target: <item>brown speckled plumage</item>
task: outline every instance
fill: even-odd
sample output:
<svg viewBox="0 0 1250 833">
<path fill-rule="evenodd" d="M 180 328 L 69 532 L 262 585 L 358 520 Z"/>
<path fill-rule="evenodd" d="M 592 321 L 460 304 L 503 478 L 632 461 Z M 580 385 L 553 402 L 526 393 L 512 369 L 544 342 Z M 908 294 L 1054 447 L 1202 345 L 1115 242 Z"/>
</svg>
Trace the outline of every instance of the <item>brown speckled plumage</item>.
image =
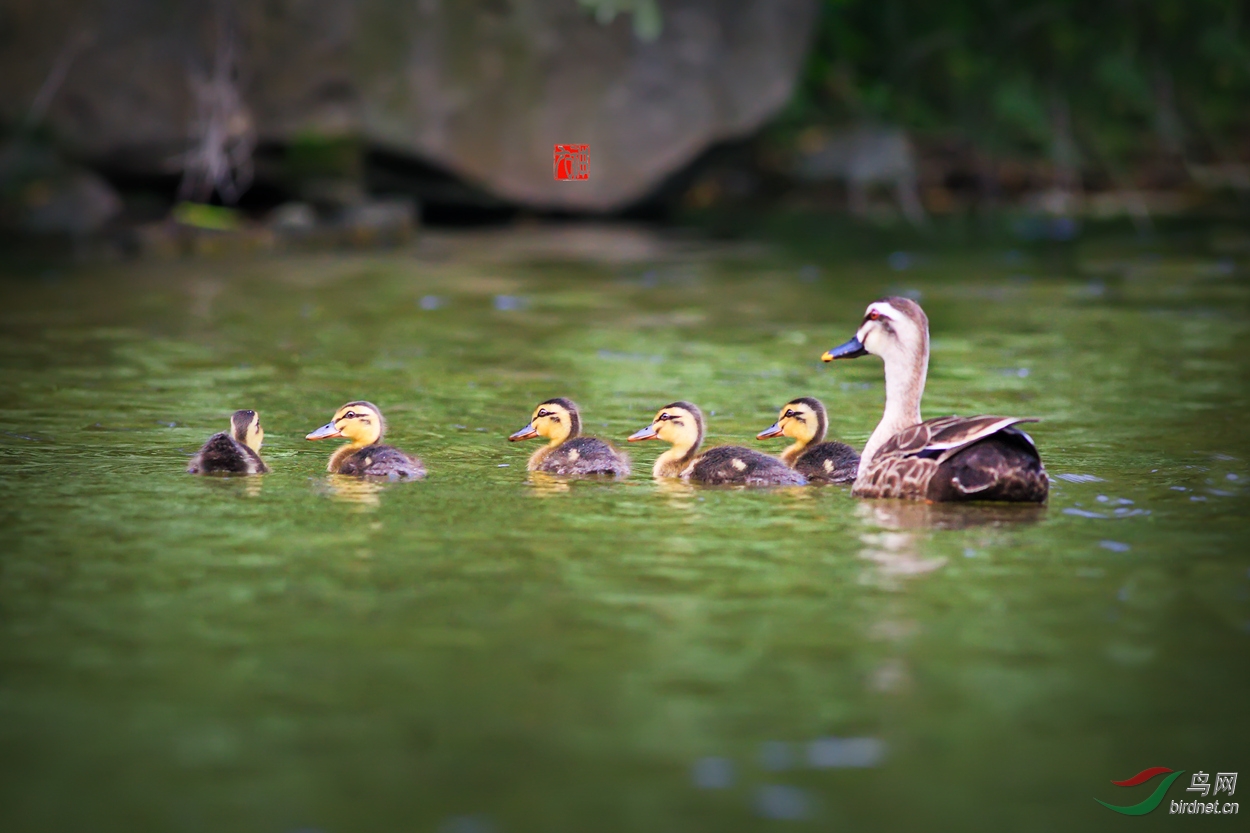
<svg viewBox="0 0 1250 833">
<path fill-rule="evenodd" d="M 1049 481 L 1032 439 L 1014 425 L 1034 419 L 991 416 L 961 417 L 953 416 L 928 420 L 896 434 L 882 446 L 855 482 L 853 494 L 861 497 L 923 499 L 933 501 L 958 501 L 981 500 L 1039 502 L 1047 498 Z"/>
</svg>

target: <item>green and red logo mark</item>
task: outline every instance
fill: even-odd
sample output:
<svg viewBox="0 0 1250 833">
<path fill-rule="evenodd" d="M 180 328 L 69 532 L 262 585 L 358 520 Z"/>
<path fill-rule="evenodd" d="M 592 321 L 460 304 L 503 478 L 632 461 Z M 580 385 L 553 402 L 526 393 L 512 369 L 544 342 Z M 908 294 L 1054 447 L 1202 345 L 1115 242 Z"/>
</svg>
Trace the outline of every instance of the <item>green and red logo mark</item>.
<svg viewBox="0 0 1250 833">
<path fill-rule="evenodd" d="M 1114 785 L 1122 787 L 1133 787 L 1149 781 L 1159 775 L 1166 773 L 1170 773 L 1146 799 L 1136 804 L 1124 806 L 1114 805 L 1095 798 L 1096 801 L 1111 810 L 1126 815 L 1143 815 L 1149 813 L 1157 808 L 1163 800 L 1168 789 L 1172 784 L 1183 772 L 1164 767 L 1153 767 L 1144 770 L 1128 779 L 1120 781 L 1111 781 Z"/>
</svg>

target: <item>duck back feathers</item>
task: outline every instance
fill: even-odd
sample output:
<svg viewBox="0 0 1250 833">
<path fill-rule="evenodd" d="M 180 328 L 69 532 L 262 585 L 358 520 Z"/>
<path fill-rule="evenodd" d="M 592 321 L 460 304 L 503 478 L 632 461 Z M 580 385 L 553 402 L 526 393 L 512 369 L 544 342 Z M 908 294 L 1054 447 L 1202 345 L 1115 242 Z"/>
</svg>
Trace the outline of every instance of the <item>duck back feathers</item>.
<svg viewBox="0 0 1250 833">
<path fill-rule="evenodd" d="M 545 453 L 532 470 L 563 476 L 578 475 L 607 475 L 626 478 L 630 472 L 629 460 L 620 452 L 606 442 L 595 437 L 573 437 Z"/>
<path fill-rule="evenodd" d="M 756 486 L 779 485 L 805 485 L 808 481 L 801 473 L 787 466 L 776 458 L 748 448 L 735 446 L 719 446 L 699 455 L 679 475 L 694 482 L 712 485 L 743 485 Z"/>
<path fill-rule="evenodd" d="M 832 483 L 850 483 L 856 479 L 860 458 L 859 453 L 848 444 L 834 441 L 815 444 L 809 447 L 794 461 L 793 468 L 813 482 Z"/>
<path fill-rule="evenodd" d="M 394 480 L 410 480 L 421 479 L 426 476 L 426 471 L 421 461 L 391 446 L 374 444 L 361 448 L 348 455 L 338 462 L 334 469 L 337 473 L 346 475 L 376 477 L 384 477 Z"/>
<path fill-rule="evenodd" d="M 1047 498 L 1049 481 L 1032 438 L 1015 425 L 1035 419 L 994 416 L 959 417 L 953 416 L 928 420 L 897 433 L 881 446 L 869 464 L 856 480 L 853 493 L 862 497 L 904 498 L 942 501 L 996 500 L 1001 501 L 1042 502 Z"/>
</svg>

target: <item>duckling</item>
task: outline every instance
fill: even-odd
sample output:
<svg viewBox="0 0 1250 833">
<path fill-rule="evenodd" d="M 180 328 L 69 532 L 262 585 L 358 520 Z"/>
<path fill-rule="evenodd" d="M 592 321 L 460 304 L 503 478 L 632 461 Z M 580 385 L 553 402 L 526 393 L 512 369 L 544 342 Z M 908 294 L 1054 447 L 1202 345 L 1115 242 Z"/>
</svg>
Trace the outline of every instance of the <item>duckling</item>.
<svg viewBox="0 0 1250 833">
<path fill-rule="evenodd" d="M 386 477 L 392 479 L 420 479 L 425 477 L 426 471 L 421 461 L 391 446 L 381 444 L 386 425 L 378 406 L 365 401 L 352 401 L 339 408 L 330 422 L 307 435 L 308 441 L 340 437 L 347 437 L 352 442 L 339 448 L 331 455 L 327 468 L 328 472 L 348 475 Z"/>
<path fill-rule="evenodd" d="M 529 472 L 539 471 L 559 475 L 609 475 L 626 478 L 631 471 L 628 458 L 605 441 L 592 437 L 580 437 L 581 420 L 577 405 L 567 398 L 558 397 L 544 401 L 537 406 L 528 425 L 510 435 L 508 439 L 513 442 L 540 437 L 548 439 L 549 443 L 536 451 L 530 458 L 527 465 Z"/>
<path fill-rule="evenodd" d="M 231 418 L 231 432 L 214 434 L 191 459 L 187 471 L 194 474 L 228 473 L 233 474 L 262 474 L 271 471 L 258 454 L 262 444 L 264 433 L 257 414 L 254 410 L 235 411 Z"/>
<path fill-rule="evenodd" d="M 827 412 L 822 402 L 812 397 L 799 397 L 782 406 L 778 421 L 757 435 L 757 440 L 787 435 L 796 441 L 783 451 L 780 457 L 782 462 L 804 475 L 812 482 L 835 483 L 848 483 L 856 478 L 860 456 L 850 445 L 834 441 L 824 442 L 827 426 Z"/>
<path fill-rule="evenodd" d="M 654 466 L 653 475 L 657 478 L 678 477 L 698 483 L 761 486 L 786 485 L 804 485 L 808 482 L 803 475 L 788 467 L 778 459 L 744 447 L 724 446 L 715 447 L 701 454 L 697 453 L 705 433 L 705 423 L 701 411 L 690 402 L 678 401 L 666 406 L 659 411 L 650 425 L 629 436 L 629 442 L 658 439 L 674 444 L 672 448 L 660 455 Z"/>
<path fill-rule="evenodd" d="M 865 445 L 852 491 L 858 497 L 919 499 L 937 502 L 979 500 L 1023 502 L 1044 502 L 1048 495 L 1049 479 L 1033 440 L 1016 426 L 1038 419 L 984 415 L 971 417 L 949 416 L 922 421 L 920 403 L 925 385 L 929 355 L 928 317 L 917 303 L 904 297 L 887 297 L 870 304 L 858 330 L 849 341 L 823 354 L 822 361 L 856 358 L 870 353 L 884 358 L 886 399 L 883 417 Z"/>
</svg>

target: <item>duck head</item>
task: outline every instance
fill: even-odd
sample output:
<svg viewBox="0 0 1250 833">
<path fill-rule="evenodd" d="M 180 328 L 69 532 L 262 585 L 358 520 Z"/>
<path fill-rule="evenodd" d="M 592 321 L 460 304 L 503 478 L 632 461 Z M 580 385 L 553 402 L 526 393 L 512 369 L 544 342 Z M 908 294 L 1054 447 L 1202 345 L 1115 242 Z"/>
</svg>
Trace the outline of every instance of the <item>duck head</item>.
<svg viewBox="0 0 1250 833">
<path fill-rule="evenodd" d="M 535 409 L 530 422 L 526 426 L 510 435 L 508 439 L 514 442 L 540 437 L 548 440 L 553 444 L 559 444 L 580 434 L 580 416 L 576 404 L 565 398 L 558 397 L 541 402 Z"/>
</svg>

